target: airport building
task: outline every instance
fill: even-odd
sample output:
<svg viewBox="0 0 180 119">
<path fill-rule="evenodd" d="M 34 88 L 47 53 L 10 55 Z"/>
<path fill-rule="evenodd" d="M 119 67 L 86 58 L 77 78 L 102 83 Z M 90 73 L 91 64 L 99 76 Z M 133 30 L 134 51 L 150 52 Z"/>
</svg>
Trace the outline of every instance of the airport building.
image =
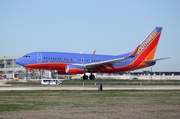
<svg viewBox="0 0 180 119">
<path fill-rule="evenodd" d="M 32 79 L 32 78 L 35 79 L 39 78 L 40 73 L 39 71 L 35 71 L 35 76 L 32 76 L 31 74 L 32 72 L 30 71 L 26 72 L 26 69 L 23 67 L 15 63 L 15 60 L 21 56 L 3 56 L 5 57 L 0 57 L 0 74 L 2 74 L 7 78 L 11 79 L 17 77 L 21 79 L 26 79 L 25 77 L 27 77 L 27 79 Z M 43 76 L 44 77 L 50 77 L 48 78 L 52 77 L 51 74 L 51 72 L 49 71 L 45 71 L 44 69 Z"/>
<path fill-rule="evenodd" d="M 15 63 L 15 60 L 20 57 L 16 56 L 12 56 L 8 57 L 4 56 L 5 57 L 0 57 L 0 74 L 6 74 L 4 75 L 11 77 L 9 78 L 13 78 L 14 73 L 15 74 L 24 73 L 26 72 L 25 68 L 24 68 L 21 66 Z"/>
</svg>

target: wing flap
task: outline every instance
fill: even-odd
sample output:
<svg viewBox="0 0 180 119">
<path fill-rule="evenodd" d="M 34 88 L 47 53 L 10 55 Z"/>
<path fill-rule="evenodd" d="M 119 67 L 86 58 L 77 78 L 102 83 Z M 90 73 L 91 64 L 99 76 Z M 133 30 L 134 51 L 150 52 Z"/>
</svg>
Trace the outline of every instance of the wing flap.
<svg viewBox="0 0 180 119">
<path fill-rule="evenodd" d="M 99 65 L 105 65 L 109 64 L 109 67 L 111 64 L 111 66 L 115 64 L 115 62 L 120 61 L 126 59 L 124 56 L 123 58 L 119 58 L 115 59 L 102 61 L 100 62 L 96 62 L 92 63 L 84 64 L 85 67 L 93 67 Z"/>
<path fill-rule="evenodd" d="M 103 61 L 90 63 L 84 64 L 73 64 L 75 65 L 84 66 L 86 68 L 93 68 L 99 65 L 104 65 L 109 67 L 113 67 L 113 66 L 117 61 L 121 61 L 126 59 L 130 57 L 129 56 L 127 57 L 117 58 L 109 60 L 105 60 Z"/>
</svg>

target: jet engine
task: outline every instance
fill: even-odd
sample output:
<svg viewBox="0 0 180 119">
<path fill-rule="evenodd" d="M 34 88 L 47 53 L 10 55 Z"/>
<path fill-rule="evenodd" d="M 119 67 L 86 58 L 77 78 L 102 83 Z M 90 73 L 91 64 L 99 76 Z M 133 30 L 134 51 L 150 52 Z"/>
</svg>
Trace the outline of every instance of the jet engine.
<svg viewBox="0 0 180 119">
<path fill-rule="evenodd" d="M 65 71 L 67 74 L 83 74 L 84 72 L 84 66 L 72 65 L 67 65 Z"/>
<path fill-rule="evenodd" d="M 57 73 L 60 74 L 65 74 L 67 73 L 63 70 L 58 70 Z"/>
</svg>

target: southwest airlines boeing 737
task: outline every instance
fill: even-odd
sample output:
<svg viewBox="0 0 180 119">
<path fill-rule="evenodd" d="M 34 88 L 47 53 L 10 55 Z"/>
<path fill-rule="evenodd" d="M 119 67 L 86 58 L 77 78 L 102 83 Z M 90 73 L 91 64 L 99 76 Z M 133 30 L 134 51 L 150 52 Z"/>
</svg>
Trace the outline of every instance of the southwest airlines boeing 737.
<svg viewBox="0 0 180 119">
<path fill-rule="evenodd" d="M 58 75 L 59 74 L 84 74 L 82 79 L 88 79 L 88 76 L 85 74 L 88 72 L 92 74 L 89 77 L 89 79 L 95 79 L 94 73 L 102 72 L 103 73 L 115 73 L 129 71 L 135 70 L 155 65 L 156 61 L 166 59 L 168 58 L 164 58 L 154 59 L 154 57 L 156 50 L 160 37 L 162 31 L 162 27 L 156 27 L 144 41 L 139 45 L 137 47 L 133 52 L 131 52 L 119 55 L 108 55 L 88 54 L 76 53 L 54 52 L 37 52 L 29 53 L 20 58 L 16 59 L 16 63 L 24 67 L 28 70 L 38 69 L 51 70 L 57 70 Z"/>
</svg>

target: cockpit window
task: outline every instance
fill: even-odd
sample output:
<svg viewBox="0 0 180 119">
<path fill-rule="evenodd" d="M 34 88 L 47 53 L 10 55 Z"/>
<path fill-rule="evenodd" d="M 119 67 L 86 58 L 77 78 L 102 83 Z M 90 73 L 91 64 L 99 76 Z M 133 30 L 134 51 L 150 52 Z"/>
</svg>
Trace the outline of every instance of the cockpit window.
<svg viewBox="0 0 180 119">
<path fill-rule="evenodd" d="M 30 56 L 26 55 L 22 56 L 25 58 L 30 58 Z"/>
</svg>

